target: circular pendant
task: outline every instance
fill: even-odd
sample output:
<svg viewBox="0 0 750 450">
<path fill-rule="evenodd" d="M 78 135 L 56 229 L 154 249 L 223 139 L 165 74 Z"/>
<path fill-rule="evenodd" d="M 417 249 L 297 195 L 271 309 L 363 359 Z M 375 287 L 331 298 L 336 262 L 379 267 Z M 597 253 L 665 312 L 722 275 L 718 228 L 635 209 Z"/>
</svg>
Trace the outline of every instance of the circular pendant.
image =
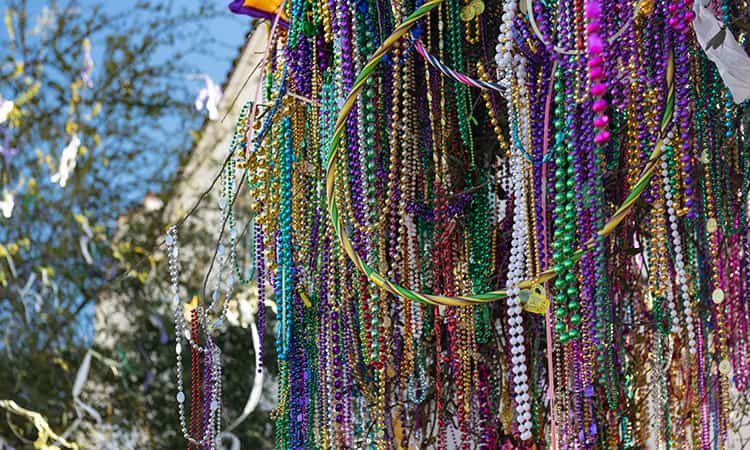
<svg viewBox="0 0 750 450">
<path fill-rule="evenodd" d="M 472 5 L 468 5 L 464 7 L 463 7 L 460 12 L 460 19 L 465 22 L 467 22 L 473 19 L 475 15 L 474 9 L 473 9 Z"/>
<path fill-rule="evenodd" d="M 723 290 L 720 288 L 716 288 L 712 293 L 712 299 L 715 304 L 719 304 L 723 302 L 725 297 Z"/>
<path fill-rule="evenodd" d="M 477 15 L 477 16 L 481 14 L 485 11 L 485 5 L 483 1 L 481 0 L 472 0 L 471 4 L 474 10 L 475 15 Z"/>
<path fill-rule="evenodd" d="M 716 220 L 717 219 L 711 218 L 706 223 L 706 230 L 710 233 L 714 233 L 718 228 L 718 224 Z"/>
</svg>

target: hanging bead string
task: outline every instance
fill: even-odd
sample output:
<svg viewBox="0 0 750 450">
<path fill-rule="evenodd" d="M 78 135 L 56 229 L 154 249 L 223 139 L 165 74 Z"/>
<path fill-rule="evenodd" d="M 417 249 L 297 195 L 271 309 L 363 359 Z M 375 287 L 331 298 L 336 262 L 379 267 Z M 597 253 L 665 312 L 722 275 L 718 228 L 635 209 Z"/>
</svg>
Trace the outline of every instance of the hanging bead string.
<svg viewBox="0 0 750 450">
<path fill-rule="evenodd" d="M 745 107 L 729 105 L 720 76 L 691 38 L 688 1 L 556 0 L 488 3 L 473 0 L 417 3 L 377 0 L 296 0 L 285 6 L 291 31 L 275 34 L 263 81 L 264 101 L 271 106 L 265 120 L 248 119 L 238 131 L 260 136 L 247 142 L 239 170 L 223 180 L 225 202 L 233 204 L 246 178 L 255 246 L 246 250 L 229 242 L 223 253 L 235 280 L 250 283 L 255 275 L 261 305 L 269 287 L 277 301 L 278 406 L 273 413 L 278 448 L 550 448 L 644 448 L 650 440 L 669 448 L 708 448 L 729 438 L 731 391 L 744 389 L 747 310 L 740 307 L 746 281 L 738 275 L 746 256 L 747 173 L 745 132 L 739 119 Z M 244 251 L 254 252 L 249 268 L 239 271 Z M 211 312 L 198 307 L 197 317 L 219 315 L 219 304 Z M 219 263 L 219 293 L 228 283 Z M 241 209 L 226 208 L 221 216 L 240 215 Z M 204 399 L 216 394 L 203 386 Z"/>
<path fill-rule="evenodd" d="M 349 236 L 342 224 L 343 217 L 339 216 L 333 189 L 336 172 L 335 164 L 330 163 L 337 152 L 341 138 L 344 124 L 352 103 L 362 87 L 361 81 L 371 73 L 383 52 L 389 47 L 383 44 L 365 66 L 357 84 L 352 88 L 340 111 L 331 142 L 326 174 L 326 195 L 330 217 L 334 224 L 336 233 L 343 245 L 344 249 L 356 267 L 366 274 L 379 287 L 399 296 L 430 304 L 461 305 L 494 301 L 506 296 L 506 290 L 493 291 L 482 294 L 448 297 L 431 294 L 418 293 L 393 283 L 367 265 L 352 248 Z M 626 200 L 597 234 L 609 234 L 622 220 L 648 184 L 657 164 L 648 163 L 644 169 L 636 184 L 636 188 L 627 196 Z M 389 38 L 389 41 L 394 42 L 404 34 L 412 23 L 440 3 L 436 0 L 426 3 L 397 28 Z M 536 279 L 524 281 L 521 286 L 525 288 L 544 281 L 555 276 L 555 270 L 548 270 L 539 275 Z M 661 153 L 661 141 L 657 141 L 649 161 L 655 161 Z M 669 100 L 662 123 L 667 123 L 672 111 Z M 572 256 L 579 259 L 581 249 Z M 585 247 L 591 245 L 593 241 L 586 241 Z"/>
<path fill-rule="evenodd" d="M 168 255 L 168 261 L 173 299 L 175 325 L 177 370 L 177 399 L 179 418 L 182 433 L 190 447 L 201 448 L 213 445 L 220 431 L 221 371 L 219 351 L 208 334 L 203 347 L 199 346 L 199 334 L 206 331 L 205 317 L 201 312 L 202 308 L 198 307 L 190 310 L 190 325 L 185 318 L 185 309 L 179 295 L 179 245 L 176 227 L 169 228 L 166 238 Z M 191 354 L 191 417 L 190 431 L 188 430 L 185 412 L 185 394 L 183 388 L 183 373 L 182 354 L 184 337 L 188 341 Z M 204 397 L 201 391 L 201 367 L 203 363 L 208 376 L 204 377 L 204 389 L 211 394 Z M 201 397 L 207 405 L 205 409 L 201 407 Z"/>
</svg>

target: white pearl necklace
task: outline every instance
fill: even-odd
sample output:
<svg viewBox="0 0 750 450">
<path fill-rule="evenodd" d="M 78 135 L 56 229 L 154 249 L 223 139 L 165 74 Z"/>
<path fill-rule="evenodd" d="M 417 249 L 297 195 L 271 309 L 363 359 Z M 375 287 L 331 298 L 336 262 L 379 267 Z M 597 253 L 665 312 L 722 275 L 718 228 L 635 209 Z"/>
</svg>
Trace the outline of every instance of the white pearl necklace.
<svg viewBox="0 0 750 450">
<path fill-rule="evenodd" d="M 531 436 L 531 420 L 528 383 L 524 341 L 522 308 L 519 295 L 520 291 L 518 284 L 525 278 L 526 270 L 527 233 L 526 202 L 523 175 L 523 161 L 520 156 L 514 156 L 512 160 L 512 175 L 514 182 L 514 196 L 513 227 L 508 277 L 507 318 L 509 329 L 512 358 L 512 369 L 518 428 L 522 439 L 527 441 Z"/>
<path fill-rule="evenodd" d="M 661 160 L 661 171 L 663 187 L 669 221 L 674 253 L 675 263 L 676 280 L 680 293 L 680 297 L 683 303 L 683 307 L 685 318 L 685 326 L 687 331 L 688 341 L 688 349 L 691 354 L 697 354 L 697 348 L 696 335 L 692 318 L 691 300 L 688 288 L 680 233 L 678 227 L 675 201 L 671 193 L 671 187 L 669 183 L 668 165 L 666 155 L 662 153 Z M 669 304 L 674 324 L 678 322 L 678 317 L 673 297 Z M 674 131 L 669 131 L 667 135 L 663 140 L 662 145 L 667 146 L 674 137 Z M 679 328 L 673 331 L 678 332 Z"/>
<path fill-rule="evenodd" d="M 517 1 L 511 0 L 504 4 L 503 8 L 502 23 L 500 27 L 500 33 L 497 38 L 499 42 L 496 47 L 496 52 L 495 61 L 497 65 L 497 73 L 499 84 L 507 89 L 503 90 L 507 99 L 510 99 L 511 95 L 510 91 L 512 75 L 512 54 L 513 40 L 512 36 L 513 20 L 517 11 Z"/>
<path fill-rule="evenodd" d="M 518 286 L 527 276 L 527 263 L 526 259 L 528 227 L 526 213 L 526 197 L 523 172 L 525 162 L 517 142 L 511 139 L 511 174 L 514 203 L 513 216 L 513 227 L 507 285 L 507 318 L 511 346 L 512 378 L 518 428 L 522 441 L 531 438 L 531 409 L 524 342 L 522 309 Z M 502 20 L 495 59 L 498 67 L 497 72 L 499 83 L 506 88 L 504 92 L 508 106 L 514 107 L 512 88 L 516 87 L 520 90 L 519 94 L 524 98 L 525 92 L 526 64 L 523 55 L 512 55 L 513 43 L 512 35 L 513 19 L 516 15 L 517 3 L 512 0 L 504 4 Z M 511 117 L 519 135 L 518 139 L 524 142 L 528 140 L 530 129 L 525 111 L 512 111 Z M 514 75 L 517 82 L 513 82 Z"/>
</svg>

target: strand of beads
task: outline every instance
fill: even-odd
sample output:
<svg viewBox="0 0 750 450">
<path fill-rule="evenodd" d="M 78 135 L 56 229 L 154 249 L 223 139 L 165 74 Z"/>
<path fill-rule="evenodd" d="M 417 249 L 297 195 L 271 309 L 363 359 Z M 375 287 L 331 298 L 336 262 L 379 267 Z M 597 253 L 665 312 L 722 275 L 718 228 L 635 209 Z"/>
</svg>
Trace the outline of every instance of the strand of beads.
<svg viewBox="0 0 750 450">
<path fill-rule="evenodd" d="M 570 340 L 578 337 L 578 330 L 574 327 L 568 327 L 569 307 L 577 305 L 576 298 L 578 291 L 577 282 L 573 268 L 572 256 L 574 249 L 575 205 L 573 201 L 574 195 L 572 187 L 575 182 L 573 175 L 575 169 L 572 164 L 573 158 L 573 143 L 571 139 L 566 139 L 565 144 L 566 153 L 559 153 L 555 159 L 554 209 L 553 214 L 554 228 L 552 244 L 553 251 L 552 260 L 555 270 L 560 275 L 554 280 L 554 285 L 557 290 L 555 297 L 555 331 L 561 343 L 566 343 Z M 562 82 L 563 69 L 559 68 L 555 75 L 555 87 L 558 92 L 555 96 L 555 125 L 558 134 L 564 133 L 563 122 L 562 118 L 565 113 L 565 104 L 569 105 L 571 89 L 567 88 L 565 94 L 560 92 L 567 83 Z"/>
<path fill-rule="evenodd" d="M 508 288 L 507 311 L 511 348 L 512 378 L 519 433 L 522 440 L 529 440 L 531 436 L 531 427 L 530 400 L 523 330 L 522 306 L 520 301 L 518 283 L 524 279 L 527 273 L 526 260 L 527 236 L 526 193 L 524 188 L 525 178 L 523 174 L 525 163 L 517 140 L 513 140 L 511 146 L 511 175 L 513 182 L 513 229 L 507 281 Z M 496 61 L 501 85 L 506 88 L 505 97 L 509 104 L 514 104 L 513 85 L 519 86 L 525 78 L 524 58 L 519 55 L 513 56 L 512 50 L 513 46 L 512 30 L 516 7 L 515 1 L 508 1 L 504 6 L 503 21 L 498 38 Z M 512 61 L 519 63 L 516 74 L 512 67 Z M 522 130 L 525 136 L 528 132 L 523 126 Z M 517 75 L 520 81 L 515 81 Z"/>
<path fill-rule="evenodd" d="M 682 302 L 685 328 L 688 334 L 688 350 L 691 355 L 696 354 L 696 336 L 692 319 L 692 310 L 691 299 L 688 286 L 681 235 L 679 229 L 673 183 L 668 170 L 670 163 L 670 152 L 667 150 L 662 158 L 662 178 L 664 193 L 668 210 L 669 223 L 673 246 L 676 282 Z M 663 144 L 667 148 L 670 144 L 670 140 L 674 138 L 674 134 L 671 130 L 664 139 Z"/>
<path fill-rule="evenodd" d="M 171 284 L 175 314 L 178 384 L 178 406 L 182 431 L 189 443 L 201 447 L 212 448 L 220 431 L 221 371 L 219 356 L 220 349 L 213 342 L 209 330 L 215 331 L 221 327 L 229 306 L 229 299 L 233 289 L 234 279 L 231 274 L 224 279 L 224 269 L 229 258 L 237 266 L 235 256 L 235 243 L 236 233 L 231 212 L 234 199 L 234 161 L 241 138 L 246 133 L 248 104 L 244 105 L 239 115 L 230 147 L 231 162 L 222 173 L 222 187 L 219 197 L 219 206 L 221 223 L 231 222 L 231 257 L 227 258 L 225 247 L 222 242 L 217 246 L 218 266 L 210 303 L 204 308 L 199 306 L 192 309 L 190 325 L 185 319 L 182 304 L 179 299 L 179 264 L 177 260 L 179 253 L 179 246 L 176 227 L 171 227 L 167 234 L 166 241 L 168 249 Z M 192 362 L 192 383 L 193 397 L 191 427 L 192 435 L 187 431 L 184 413 L 184 393 L 182 389 L 182 337 L 187 338 L 193 355 Z M 207 325 L 209 320 L 208 314 L 215 310 L 220 298 L 219 291 L 224 287 L 224 302 L 220 312 L 209 329 Z M 198 333 L 202 329 L 206 335 L 204 347 L 199 346 Z M 203 422 L 197 419 L 201 396 L 203 399 Z M 203 368 L 203 392 L 201 393 L 201 364 Z M 200 439 L 192 437 L 201 435 Z"/>
<path fill-rule="evenodd" d="M 260 134 L 272 137 L 248 143 L 247 172 L 256 220 L 255 266 L 260 292 L 270 284 L 277 299 L 279 390 L 276 429 L 279 448 L 549 448 L 553 413 L 557 448 L 615 449 L 643 448 L 653 441 L 676 448 L 706 448 L 728 436 L 727 384 L 746 371 L 747 313 L 742 307 L 746 283 L 738 275 L 747 259 L 747 192 L 746 132 L 738 119 L 745 106 L 729 106 L 719 73 L 690 37 L 688 1 L 532 0 L 493 2 L 460 1 L 294 0 L 285 6 L 291 29 L 274 37 L 266 82 L 266 101 L 282 106 L 267 113 Z M 499 29 L 494 68 L 488 66 L 488 43 Z M 503 305 L 457 306 L 508 295 Z M 549 330 L 544 330 L 545 296 L 553 298 Z M 238 190 L 226 179 L 224 196 L 228 205 Z M 488 87 L 481 95 L 488 111 L 472 106 L 472 98 Z M 725 294 L 720 305 L 708 299 L 717 287 Z M 554 406 L 546 400 L 548 381 L 554 381 Z M 461 74 L 475 70 L 480 84 Z M 217 291 L 227 283 L 219 270 Z"/>
<path fill-rule="evenodd" d="M 525 253 L 527 238 L 527 230 L 525 204 L 525 196 L 523 178 L 523 161 L 521 155 L 514 155 L 511 165 L 514 182 L 514 195 L 513 232 L 508 279 L 509 288 L 508 292 L 507 309 L 511 348 L 512 368 L 512 377 L 514 388 L 518 427 L 521 439 L 526 440 L 531 439 L 531 421 L 527 370 L 523 330 L 522 308 L 519 296 L 520 290 L 517 286 L 525 278 L 526 270 Z"/>
<path fill-rule="evenodd" d="M 184 307 L 179 295 L 179 245 L 176 228 L 171 226 L 166 238 L 168 257 L 168 262 L 173 300 L 175 325 L 177 372 L 177 399 L 179 418 L 182 433 L 189 444 L 201 448 L 215 443 L 220 429 L 221 377 L 221 369 L 219 349 L 207 334 L 204 347 L 199 345 L 198 336 L 201 329 L 205 330 L 205 320 L 197 307 L 191 310 L 191 325 L 186 324 Z M 188 430 L 185 412 L 185 394 L 183 388 L 183 373 L 182 354 L 184 338 L 187 338 L 192 355 L 191 388 L 193 392 L 191 406 L 192 413 L 191 430 Z M 209 408 L 200 409 L 201 386 L 200 357 L 202 353 L 208 376 L 204 378 L 204 389 L 211 394 L 206 399 Z M 203 420 L 198 418 L 199 410 L 204 415 Z"/>
<path fill-rule="evenodd" d="M 599 34 L 601 27 L 600 23 L 602 10 L 599 0 L 587 0 L 585 5 L 588 22 L 587 26 L 588 38 L 588 43 L 587 47 L 589 54 L 588 62 L 589 72 L 589 78 L 592 82 L 591 89 L 591 93 L 596 99 L 593 104 L 592 108 L 596 114 L 594 118 L 594 126 L 599 130 L 594 138 L 597 145 L 604 145 L 610 138 L 610 133 L 607 129 L 609 124 L 609 118 L 606 113 L 607 105 L 606 101 L 602 97 L 607 93 L 607 85 L 604 81 L 605 73 L 602 56 L 604 49 L 604 41 Z"/>
</svg>

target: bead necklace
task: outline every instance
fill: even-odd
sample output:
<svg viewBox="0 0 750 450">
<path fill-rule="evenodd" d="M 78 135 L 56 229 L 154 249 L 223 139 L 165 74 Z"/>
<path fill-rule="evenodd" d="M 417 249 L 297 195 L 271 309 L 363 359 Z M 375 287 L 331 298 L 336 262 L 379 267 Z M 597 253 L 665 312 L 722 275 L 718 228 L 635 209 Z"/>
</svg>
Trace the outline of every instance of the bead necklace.
<svg viewBox="0 0 750 450">
<path fill-rule="evenodd" d="M 199 345 L 199 334 L 201 330 L 206 333 L 206 317 L 203 308 L 197 307 L 192 309 L 190 324 L 186 322 L 183 304 L 178 293 L 179 287 L 179 245 L 176 228 L 171 227 L 166 238 L 169 268 L 173 298 L 176 343 L 175 347 L 177 363 L 177 401 L 180 425 L 183 436 L 187 439 L 191 446 L 214 448 L 213 444 L 221 429 L 221 394 L 222 390 L 221 375 L 220 350 L 213 342 L 211 335 L 207 333 L 204 346 Z M 183 375 L 182 352 L 184 338 L 187 338 L 192 356 L 192 366 L 191 387 L 192 391 L 191 410 L 191 425 L 188 431 L 185 413 L 185 394 L 183 388 Z M 206 376 L 203 377 L 207 394 L 204 399 L 208 408 L 200 409 L 201 386 L 201 358 L 205 358 Z M 203 421 L 198 416 L 202 413 Z"/>
<path fill-rule="evenodd" d="M 718 72 L 691 37 L 691 1 L 647 0 L 633 4 L 611 0 L 477 1 L 294 0 L 285 4 L 290 29 L 273 37 L 263 99 L 272 106 L 261 123 L 239 122 L 233 147 L 245 150 L 246 158 L 234 160 L 247 177 L 254 220 L 253 270 L 239 270 L 243 249 L 235 226 L 236 166 L 222 180 L 228 236 L 216 277 L 219 287 L 256 280 L 260 305 L 270 287 L 277 302 L 278 407 L 274 412 L 278 448 L 549 448 L 554 418 L 556 448 L 639 449 L 650 439 L 670 448 L 706 448 L 729 435 L 728 390 L 748 388 L 748 335 L 744 269 L 750 244 L 747 222 L 748 161 L 742 105 L 731 104 Z M 196 360 L 203 404 L 192 427 L 192 437 L 211 428 L 204 404 L 217 398 L 217 369 L 203 351 Z M 195 309 L 197 334 L 216 328 L 201 317 L 215 314 L 208 307 Z M 731 9 L 716 1 L 715 14 L 725 17 Z M 251 143 L 241 138 L 251 129 L 257 130 Z M 215 345 L 205 337 L 198 348 Z"/>
</svg>

